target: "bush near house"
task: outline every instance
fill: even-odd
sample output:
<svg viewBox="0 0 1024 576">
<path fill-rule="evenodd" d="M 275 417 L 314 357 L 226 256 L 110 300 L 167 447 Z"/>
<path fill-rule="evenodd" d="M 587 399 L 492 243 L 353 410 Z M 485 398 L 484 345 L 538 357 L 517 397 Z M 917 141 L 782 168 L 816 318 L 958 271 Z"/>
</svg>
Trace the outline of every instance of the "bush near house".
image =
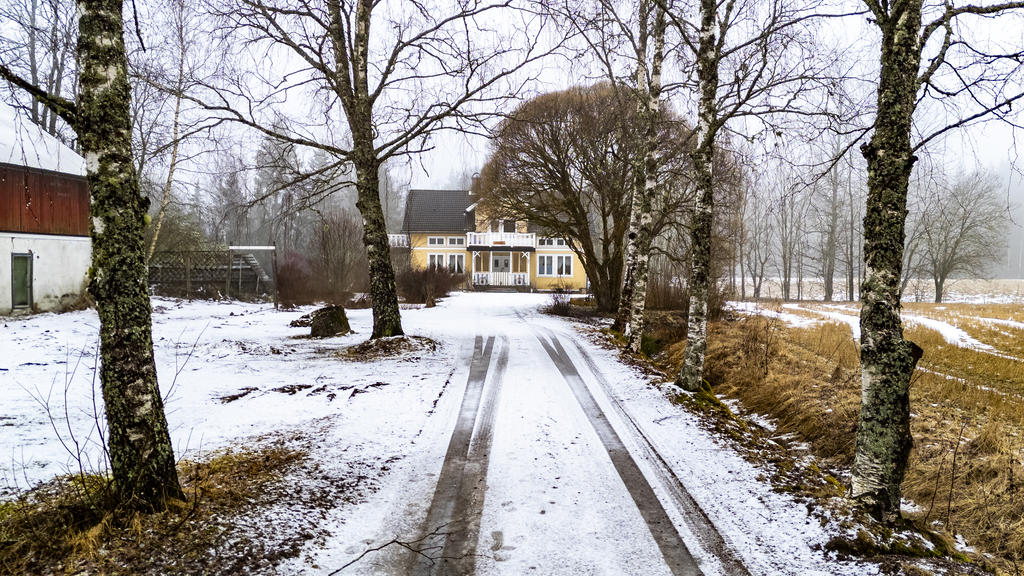
<svg viewBox="0 0 1024 576">
<path fill-rule="evenodd" d="M 429 307 L 433 306 L 437 299 L 445 297 L 453 290 L 466 282 L 466 275 L 452 272 L 444 268 L 431 267 L 424 269 L 415 269 L 409 268 L 398 273 L 396 279 L 398 294 L 408 303 L 425 304 Z"/>
</svg>

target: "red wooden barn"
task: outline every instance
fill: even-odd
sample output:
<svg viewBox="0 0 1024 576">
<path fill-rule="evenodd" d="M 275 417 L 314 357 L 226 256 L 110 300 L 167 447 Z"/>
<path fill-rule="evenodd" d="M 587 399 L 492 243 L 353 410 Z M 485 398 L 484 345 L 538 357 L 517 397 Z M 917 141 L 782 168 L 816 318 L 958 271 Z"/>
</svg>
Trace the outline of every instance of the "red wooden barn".
<svg viewBox="0 0 1024 576">
<path fill-rule="evenodd" d="M 77 300 L 84 289 L 91 256 L 89 233 L 89 196 L 86 182 L 84 159 L 6 105 L 0 103 L 0 315 L 21 311 L 58 310 Z"/>
</svg>

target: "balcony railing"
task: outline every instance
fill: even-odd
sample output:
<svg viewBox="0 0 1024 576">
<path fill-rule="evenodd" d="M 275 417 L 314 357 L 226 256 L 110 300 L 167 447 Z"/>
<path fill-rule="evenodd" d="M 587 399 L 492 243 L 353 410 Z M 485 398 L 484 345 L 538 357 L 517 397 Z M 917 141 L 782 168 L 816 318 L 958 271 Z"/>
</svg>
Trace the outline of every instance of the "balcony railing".
<svg viewBox="0 0 1024 576">
<path fill-rule="evenodd" d="M 529 286 L 529 275 L 525 273 L 499 272 L 474 272 L 472 276 L 473 284 L 479 286 Z"/>
<path fill-rule="evenodd" d="M 478 233 L 472 232 L 467 234 L 467 245 L 471 247 L 474 246 L 496 246 L 525 247 L 536 248 L 536 234 L 532 233 L 488 232 Z"/>
<path fill-rule="evenodd" d="M 408 248 L 410 245 L 409 235 L 405 234 L 388 234 L 389 243 L 391 248 Z"/>
</svg>

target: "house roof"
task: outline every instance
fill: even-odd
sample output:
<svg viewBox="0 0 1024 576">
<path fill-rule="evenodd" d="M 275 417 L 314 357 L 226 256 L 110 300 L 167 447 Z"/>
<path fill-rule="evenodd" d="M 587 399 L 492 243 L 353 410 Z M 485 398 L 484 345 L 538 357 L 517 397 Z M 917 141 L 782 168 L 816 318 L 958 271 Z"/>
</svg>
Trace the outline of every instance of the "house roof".
<svg viewBox="0 0 1024 576">
<path fill-rule="evenodd" d="M 475 230 L 475 197 L 466 190 L 410 190 L 407 201 L 403 232 L 469 232 Z"/>
<path fill-rule="evenodd" d="M 0 163 L 53 171 L 84 177 L 86 170 L 84 159 L 72 150 L 31 122 L 27 116 L 18 112 L 6 103 L 0 102 Z"/>
</svg>

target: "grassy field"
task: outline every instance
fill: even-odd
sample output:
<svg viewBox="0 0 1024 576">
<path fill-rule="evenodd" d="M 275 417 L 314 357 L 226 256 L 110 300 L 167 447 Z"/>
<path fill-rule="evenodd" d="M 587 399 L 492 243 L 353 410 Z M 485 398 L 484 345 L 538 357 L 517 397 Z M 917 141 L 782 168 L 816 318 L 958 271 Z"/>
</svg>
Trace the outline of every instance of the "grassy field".
<svg viewBox="0 0 1024 576">
<path fill-rule="evenodd" d="M 940 320 L 967 333 L 967 345 L 948 342 L 948 336 L 919 322 L 909 321 L 904 335 L 926 350 L 911 385 L 912 427 L 915 443 L 904 486 L 908 517 L 933 529 L 963 536 L 972 547 L 987 554 L 1003 574 L 1020 574 L 1024 568 L 1024 416 L 1024 361 L 1024 306 L 1017 304 L 908 304 L 904 315 Z M 860 391 L 858 350 L 849 324 L 825 319 L 818 310 L 857 316 L 855 304 L 841 308 L 802 304 L 805 310 L 782 309 L 785 313 L 818 321 L 806 327 L 789 327 L 780 319 L 756 315 L 738 315 L 712 324 L 707 369 L 715 393 L 740 400 L 746 409 L 771 417 L 777 423 L 776 434 L 793 434 L 844 479 L 851 463 Z M 667 358 L 681 360 L 681 343 L 667 350 Z"/>
</svg>

